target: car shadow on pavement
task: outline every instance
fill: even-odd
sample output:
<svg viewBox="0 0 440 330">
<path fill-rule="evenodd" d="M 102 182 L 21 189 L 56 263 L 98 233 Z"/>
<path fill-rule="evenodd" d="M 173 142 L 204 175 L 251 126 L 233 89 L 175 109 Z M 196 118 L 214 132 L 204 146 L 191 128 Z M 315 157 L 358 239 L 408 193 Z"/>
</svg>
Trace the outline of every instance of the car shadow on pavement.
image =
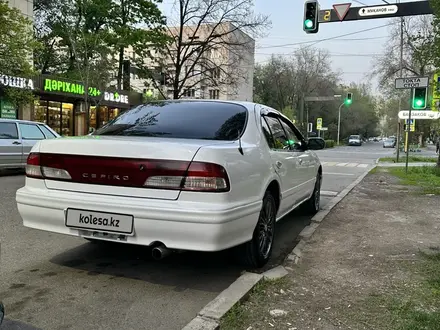
<svg viewBox="0 0 440 330">
<path fill-rule="evenodd" d="M 24 174 L 25 173 L 24 169 L 4 169 L 0 170 L 0 177 L 9 176 L 20 176 Z"/>
<path fill-rule="evenodd" d="M 236 250 L 230 250 L 208 253 L 187 251 L 180 253 L 174 253 L 158 262 L 151 257 L 151 248 L 147 247 L 126 244 L 106 242 L 91 243 L 86 241 L 82 245 L 66 251 L 52 258 L 51 262 L 62 266 L 86 271 L 90 275 L 106 274 L 115 277 L 125 277 L 158 284 L 174 286 L 181 289 L 189 288 L 210 291 L 222 291 L 226 282 L 232 283 L 244 270 L 255 272 L 261 272 L 280 264 L 296 245 L 298 235 L 304 227 L 310 223 L 310 217 L 302 214 L 301 210 L 294 210 L 293 212 L 277 223 L 276 234 L 277 234 L 272 257 L 269 263 L 261 269 L 247 269 L 236 262 L 233 254 Z M 204 277 L 201 281 L 193 280 L 198 277 Z"/>
</svg>

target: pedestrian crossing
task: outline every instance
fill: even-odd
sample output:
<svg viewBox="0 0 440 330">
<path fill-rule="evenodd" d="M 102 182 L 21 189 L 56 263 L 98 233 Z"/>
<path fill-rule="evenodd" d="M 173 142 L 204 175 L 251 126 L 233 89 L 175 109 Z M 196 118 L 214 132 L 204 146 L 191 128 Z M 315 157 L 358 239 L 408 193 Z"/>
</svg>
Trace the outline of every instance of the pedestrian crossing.
<svg viewBox="0 0 440 330">
<path fill-rule="evenodd" d="M 348 163 L 330 162 L 321 162 L 321 164 L 325 167 L 348 167 L 355 168 L 353 167 L 360 168 L 366 168 L 371 164 L 355 163 Z"/>
</svg>

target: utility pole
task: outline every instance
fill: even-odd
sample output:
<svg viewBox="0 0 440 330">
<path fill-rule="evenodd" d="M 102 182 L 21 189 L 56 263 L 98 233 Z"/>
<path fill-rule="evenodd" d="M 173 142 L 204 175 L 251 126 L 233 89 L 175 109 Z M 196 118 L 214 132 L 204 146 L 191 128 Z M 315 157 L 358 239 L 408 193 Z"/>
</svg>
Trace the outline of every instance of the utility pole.
<svg viewBox="0 0 440 330">
<path fill-rule="evenodd" d="M 403 35 L 404 19 L 405 18 L 401 17 L 400 32 L 400 73 L 399 75 L 401 79 L 403 76 Z M 400 120 L 398 116 L 397 119 L 397 139 L 396 146 L 397 150 L 396 159 L 396 163 L 400 162 L 399 161 L 400 147 L 400 135 L 401 129 Z M 402 102 L 400 94 L 399 97 L 399 113 L 402 109 Z"/>
</svg>

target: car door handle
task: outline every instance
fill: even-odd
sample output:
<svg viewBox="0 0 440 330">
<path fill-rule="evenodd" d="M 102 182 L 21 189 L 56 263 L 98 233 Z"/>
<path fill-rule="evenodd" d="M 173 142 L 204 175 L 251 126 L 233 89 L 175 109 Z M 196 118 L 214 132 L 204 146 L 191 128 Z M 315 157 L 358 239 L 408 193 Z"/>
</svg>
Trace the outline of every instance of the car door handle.
<svg viewBox="0 0 440 330">
<path fill-rule="evenodd" d="M 279 161 L 277 161 L 276 164 L 277 168 L 281 168 L 282 167 L 282 163 Z"/>
<path fill-rule="evenodd" d="M 17 141 L 15 141 L 11 144 L 17 145 L 21 145 L 21 142 Z"/>
</svg>

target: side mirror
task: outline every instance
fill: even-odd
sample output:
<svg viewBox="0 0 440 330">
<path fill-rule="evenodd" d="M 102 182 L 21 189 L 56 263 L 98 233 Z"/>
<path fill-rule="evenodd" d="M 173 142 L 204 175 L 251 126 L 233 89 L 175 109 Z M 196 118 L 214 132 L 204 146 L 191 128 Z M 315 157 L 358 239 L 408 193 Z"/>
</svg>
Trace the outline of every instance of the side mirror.
<svg viewBox="0 0 440 330">
<path fill-rule="evenodd" d="M 313 150 L 320 150 L 325 148 L 325 140 L 321 138 L 309 138 L 307 143 L 308 149 Z"/>
</svg>

